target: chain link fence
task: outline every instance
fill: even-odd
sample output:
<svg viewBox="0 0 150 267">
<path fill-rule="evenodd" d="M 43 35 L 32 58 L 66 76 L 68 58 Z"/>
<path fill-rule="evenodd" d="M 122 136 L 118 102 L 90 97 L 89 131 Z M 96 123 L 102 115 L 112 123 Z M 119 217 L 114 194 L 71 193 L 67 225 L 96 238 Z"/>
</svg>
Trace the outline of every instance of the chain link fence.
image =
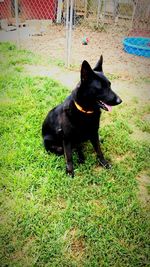
<svg viewBox="0 0 150 267">
<path fill-rule="evenodd" d="M 119 52 L 121 52 L 122 42 L 123 39 L 128 36 L 141 36 L 145 37 L 150 36 L 150 1 L 146 0 L 134 0 L 136 1 L 128 0 L 109 0 L 105 1 L 99 0 L 74 0 L 73 6 L 73 10 L 72 27 L 73 31 L 72 52 L 73 50 L 71 61 L 76 65 L 78 56 L 79 53 L 81 62 L 85 57 L 89 59 L 94 64 L 95 59 L 97 58 L 93 55 L 104 54 L 109 62 L 111 54 L 112 49 L 119 57 Z M 79 50 L 79 43 L 83 42 Z M 132 47 L 130 52 L 133 52 Z M 91 49 L 88 48 L 89 45 Z M 149 39 L 148 44 L 150 43 Z M 72 3 L 70 0 L 70 4 Z"/>
<path fill-rule="evenodd" d="M 41 53 L 47 56 L 64 62 L 68 66 L 71 64 L 79 65 L 83 59 L 87 58 L 90 62 L 94 62 L 100 54 L 104 54 L 107 60 L 110 60 L 112 53 L 120 53 L 120 58 L 122 51 L 122 39 L 130 35 L 133 36 L 139 36 L 150 37 L 150 0 L 42 0 L 0 0 L 1 38 L 6 38 L 17 41 L 18 46 L 24 46 L 30 49 Z"/>
</svg>

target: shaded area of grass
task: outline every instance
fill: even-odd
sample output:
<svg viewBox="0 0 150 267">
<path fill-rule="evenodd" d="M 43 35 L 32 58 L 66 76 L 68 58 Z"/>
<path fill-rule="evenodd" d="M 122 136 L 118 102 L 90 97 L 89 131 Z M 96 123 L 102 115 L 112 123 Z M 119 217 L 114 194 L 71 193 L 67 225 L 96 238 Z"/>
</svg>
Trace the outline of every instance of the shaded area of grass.
<svg viewBox="0 0 150 267">
<path fill-rule="evenodd" d="M 34 55 L 32 52 L 23 50 L 18 50 L 14 44 L 8 43 L 0 43 L 0 64 L 1 72 L 3 75 L 8 74 L 14 74 L 17 72 L 22 72 L 23 70 L 23 64 L 36 64 L 40 62 L 40 57 Z"/>
<path fill-rule="evenodd" d="M 145 141 L 138 142 L 131 139 L 133 123 L 145 131 L 150 131 L 147 126 L 139 124 L 139 120 L 148 113 L 148 108 L 140 107 L 133 101 L 132 108 L 125 105 L 114 108 L 112 113 L 104 113 L 102 120 L 105 126 L 100 130 L 103 141 L 102 147 L 107 158 L 111 160 L 113 164 L 112 170 L 105 170 L 98 166 L 93 149 L 89 143 L 85 147 L 86 161 L 84 165 L 78 165 L 76 155 L 74 155 L 75 165 L 75 179 L 70 179 L 65 173 L 64 158 L 46 154 L 43 148 L 41 136 L 41 124 L 48 110 L 61 102 L 69 93 L 67 89 L 49 78 L 29 77 L 23 75 L 23 67 L 19 73 L 12 63 L 16 60 L 15 67 L 25 63 L 29 56 L 31 64 L 35 62 L 26 51 L 18 52 L 14 46 L 10 50 L 11 44 L 1 44 L 0 49 L 3 58 L 0 79 L 1 100 L 0 117 L 1 152 L 0 156 L 1 172 L 1 226 L 1 266 L 87 266 L 149 266 L 149 214 L 147 205 L 142 206 L 138 197 L 138 184 L 136 177 L 144 171 L 148 176 L 149 143 Z M 6 73 L 6 66 L 11 70 Z M 15 58 L 19 54 L 19 59 Z M 106 125 L 105 121 L 110 121 Z M 7 59 L 11 57 L 11 61 Z"/>
</svg>

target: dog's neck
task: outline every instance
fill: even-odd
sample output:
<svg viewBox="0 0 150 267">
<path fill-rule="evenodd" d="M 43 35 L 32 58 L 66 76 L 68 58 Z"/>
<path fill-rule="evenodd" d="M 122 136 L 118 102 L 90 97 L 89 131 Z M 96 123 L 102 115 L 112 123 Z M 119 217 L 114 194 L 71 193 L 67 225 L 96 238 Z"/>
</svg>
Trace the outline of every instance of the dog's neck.
<svg viewBox="0 0 150 267">
<path fill-rule="evenodd" d="M 85 96 L 83 101 L 82 90 L 83 92 L 84 88 L 82 88 L 82 86 L 81 82 L 79 82 L 76 87 L 74 91 L 72 93 L 74 104 L 76 108 L 76 109 L 85 114 L 93 114 L 94 112 L 94 110 L 92 110 L 89 108 L 84 107 L 84 105 L 82 105 L 82 102 L 88 102 L 85 100 Z"/>
<path fill-rule="evenodd" d="M 86 114 L 91 114 L 95 112 L 93 111 L 88 110 L 90 111 L 88 111 L 84 110 L 75 100 L 74 103 L 77 109 L 81 112 L 85 113 Z"/>
</svg>

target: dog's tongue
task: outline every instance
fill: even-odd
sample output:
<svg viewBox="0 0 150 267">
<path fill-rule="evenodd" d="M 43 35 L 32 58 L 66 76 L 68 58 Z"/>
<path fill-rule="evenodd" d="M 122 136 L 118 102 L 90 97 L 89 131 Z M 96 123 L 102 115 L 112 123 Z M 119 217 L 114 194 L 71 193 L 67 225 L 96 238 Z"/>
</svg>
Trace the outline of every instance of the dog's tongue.
<svg viewBox="0 0 150 267">
<path fill-rule="evenodd" d="M 108 111 L 111 112 L 112 110 L 112 106 L 109 105 L 103 102 Z"/>
</svg>

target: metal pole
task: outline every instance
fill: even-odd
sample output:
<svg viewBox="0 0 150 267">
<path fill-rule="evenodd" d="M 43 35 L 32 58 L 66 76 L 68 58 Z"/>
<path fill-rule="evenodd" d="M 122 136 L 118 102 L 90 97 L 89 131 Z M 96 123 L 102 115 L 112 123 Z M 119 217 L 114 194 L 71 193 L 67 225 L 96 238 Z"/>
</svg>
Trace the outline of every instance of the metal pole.
<svg viewBox="0 0 150 267">
<path fill-rule="evenodd" d="M 70 0 L 70 12 L 69 12 L 70 14 L 69 19 L 70 17 L 69 26 L 69 32 L 68 47 L 68 53 L 67 64 L 68 68 L 70 66 L 71 56 L 71 50 L 72 36 L 72 29 L 73 15 L 73 10 L 74 0 Z"/>
<path fill-rule="evenodd" d="M 118 0 L 114 0 L 114 6 L 113 15 L 115 20 L 118 15 L 118 10 L 119 12 L 118 7 Z"/>
<path fill-rule="evenodd" d="M 17 36 L 17 47 L 19 50 L 20 46 L 20 39 L 19 24 L 18 9 L 18 0 L 15 0 L 15 16 L 16 22 Z"/>
<path fill-rule="evenodd" d="M 102 1 L 104 2 L 104 18 L 105 20 L 106 12 L 106 0 Z"/>
<path fill-rule="evenodd" d="M 88 5 L 87 0 L 85 0 L 85 4 L 83 5 L 85 5 L 84 10 L 84 19 L 88 18 L 87 17 L 87 15 L 88 11 L 87 13 Z"/>
<path fill-rule="evenodd" d="M 100 10 L 101 4 L 101 0 L 98 0 L 98 4 L 97 17 L 97 28 L 99 24 Z"/>
<path fill-rule="evenodd" d="M 131 22 L 131 29 L 133 29 L 133 24 L 136 10 L 138 2 L 138 1 L 135 3 L 133 3 L 134 7 L 133 5 L 133 10 Z"/>
<path fill-rule="evenodd" d="M 57 23 L 61 23 L 61 19 L 62 9 L 62 0 L 58 0 L 57 13 L 57 17 L 56 21 Z"/>
<path fill-rule="evenodd" d="M 68 67 L 68 49 L 69 35 L 69 2 L 71 1 L 67 0 L 66 5 L 66 67 Z"/>
</svg>

